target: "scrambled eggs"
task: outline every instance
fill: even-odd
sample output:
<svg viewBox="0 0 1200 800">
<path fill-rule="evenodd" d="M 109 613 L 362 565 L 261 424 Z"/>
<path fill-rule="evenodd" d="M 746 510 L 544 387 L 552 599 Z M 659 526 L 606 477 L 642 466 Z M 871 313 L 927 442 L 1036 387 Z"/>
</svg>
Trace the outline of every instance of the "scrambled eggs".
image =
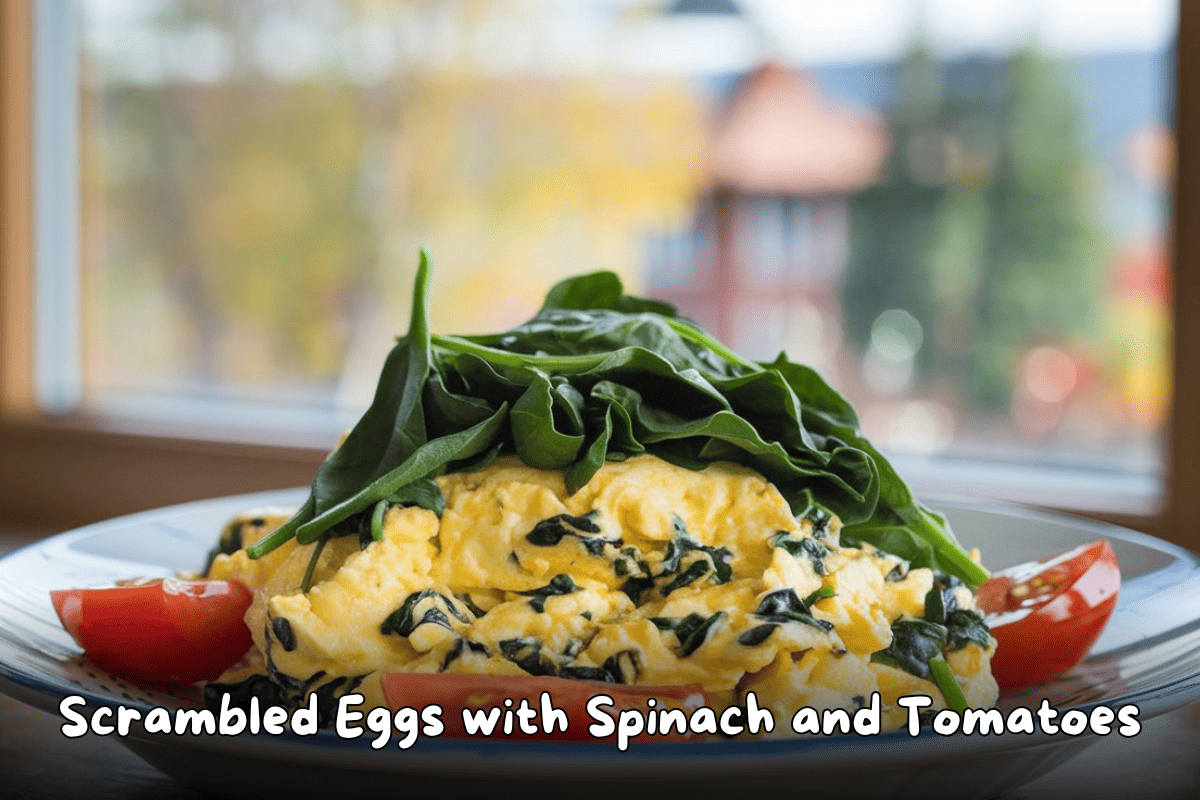
<svg viewBox="0 0 1200 800">
<path fill-rule="evenodd" d="M 782 722 L 801 707 L 856 709 L 879 690 L 884 728 L 901 728 L 908 713 L 895 700 L 911 693 L 931 696 L 936 710 L 945 706 L 935 683 L 871 657 L 893 644 L 893 623 L 926 616 L 926 599 L 940 576 L 870 546 L 840 546 L 838 518 L 818 510 L 797 519 L 774 486 L 755 471 L 726 462 L 693 472 L 647 454 L 606 464 L 582 489 L 568 496 L 561 472 L 534 469 L 509 456 L 478 472 L 437 477 L 445 512 L 394 506 L 387 511 L 381 542 L 348 535 L 330 540 L 318 557 L 309 592 L 299 591 L 314 545 L 297 545 L 294 539 L 256 561 L 242 549 L 215 556 L 208 577 L 242 580 L 255 594 L 246 618 L 256 644 L 246 661 L 221 678 L 224 685 L 260 680 L 302 695 L 313 690 L 333 698 L 352 690 L 365 694 L 367 705 L 383 705 L 378 676 L 389 671 L 558 676 L 648 685 L 700 683 L 720 706 L 741 701 L 748 690 Z M 988 665 L 995 644 L 984 634 L 980 641 L 952 641 L 946 658 L 971 707 L 990 707 L 999 694 Z M 237 549 L 252 544 L 284 520 L 285 516 L 238 519 L 227 531 Z M 944 589 L 947 608 L 975 609 L 970 591 L 950 580 Z"/>
</svg>

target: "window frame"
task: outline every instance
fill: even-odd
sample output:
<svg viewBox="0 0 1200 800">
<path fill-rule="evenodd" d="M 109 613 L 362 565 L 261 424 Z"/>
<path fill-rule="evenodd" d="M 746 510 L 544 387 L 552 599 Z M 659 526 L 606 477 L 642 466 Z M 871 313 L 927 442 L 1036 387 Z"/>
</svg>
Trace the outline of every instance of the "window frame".
<svg viewBox="0 0 1200 800">
<path fill-rule="evenodd" d="M 223 495 L 307 484 L 331 442 L 292 440 L 272 445 L 261 432 L 114 418 L 72 409 L 72 385 L 62 376 L 81 373 L 69 342 L 55 343 L 54 376 L 38 376 L 33 347 L 34 335 L 47 336 L 38 326 L 39 293 L 49 291 L 35 269 L 39 259 L 79 257 L 70 235 L 48 243 L 35 231 L 40 208 L 79 207 L 69 188 L 44 182 L 50 154 L 78 137 L 71 125 L 76 108 L 40 109 L 34 102 L 44 68 L 35 69 L 42 16 L 69 4 L 8 0 L 0 5 L 0 462 L 8 466 L 0 486 L 0 525 L 57 530 L 160 505 Z M 972 480 L 964 480 L 956 467 L 898 459 L 918 492 L 945 493 L 1029 502 L 1047 509 L 1071 512 L 1141 530 L 1200 552 L 1200 505 L 1188 501 L 1200 494 L 1200 357 L 1200 263 L 1200 214 L 1200 7 L 1180 3 L 1176 53 L 1176 157 L 1170 248 L 1174 279 L 1173 391 L 1165 438 L 1164 467 L 1160 492 L 1147 491 L 1144 480 L 1121 481 L 1108 474 L 1025 467 L 1019 481 L 979 466 Z M 77 168 L 56 171 L 58 183 L 77 179 Z M 41 162 L 35 144 L 43 145 Z"/>
</svg>

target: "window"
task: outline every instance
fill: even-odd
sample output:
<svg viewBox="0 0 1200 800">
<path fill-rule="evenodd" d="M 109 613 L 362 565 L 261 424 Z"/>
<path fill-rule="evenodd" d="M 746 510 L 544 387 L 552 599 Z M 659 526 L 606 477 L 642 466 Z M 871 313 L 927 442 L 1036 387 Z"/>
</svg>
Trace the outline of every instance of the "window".
<svg viewBox="0 0 1200 800">
<path fill-rule="evenodd" d="M 36 5 L 37 280 L 35 384 L 43 410 L 82 412 L 107 423 L 264 442 L 327 442 L 364 407 L 391 336 L 402 329 L 417 246 L 427 245 L 436 261 L 435 328 L 469 332 L 507 327 L 530 314 L 552 281 L 575 272 L 612 267 L 635 289 L 670 300 L 745 353 L 766 359 L 782 348 L 818 367 L 859 407 L 867 433 L 899 457 L 918 485 L 1109 513 L 1151 515 L 1160 501 L 1171 395 L 1172 272 L 1167 252 L 1177 7 L 1169 0 L 1091 11 L 1088 3 L 1048 0 L 1002 11 L 987 2 L 705 2 L 303 3 L 80 0 Z"/>
</svg>

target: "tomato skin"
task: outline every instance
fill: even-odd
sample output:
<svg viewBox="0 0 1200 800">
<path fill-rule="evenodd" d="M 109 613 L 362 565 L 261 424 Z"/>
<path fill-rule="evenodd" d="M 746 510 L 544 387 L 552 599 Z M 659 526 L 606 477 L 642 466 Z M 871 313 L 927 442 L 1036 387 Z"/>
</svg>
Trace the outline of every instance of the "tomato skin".
<svg viewBox="0 0 1200 800">
<path fill-rule="evenodd" d="M 252 599 L 250 591 L 238 581 L 161 579 L 141 585 L 51 591 L 51 601 L 63 625 L 92 660 L 110 670 L 148 683 L 186 683 L 214 679 L 243 656 L 253 641 L 242 618 Z"/>
<path fill-rule="evenodd" d="M 539 713 L 533 722 L 539 733 L 525 735 L 514 718 L 512 735 L 502 733 L 503 716 L 489 738 L 506 739 L 551 739 L 563 741 L 604 741 L 615 737 L 595 738 L 587 730 L 596 720 L 586 712 L 586 704 L 594 695 L 609 695 L 614 703 L 604 711 L 615 718 L 623 710 L 630 709 L 646 712 L 648 698 L 655 698 L 658 702 L 655 708 L 681 708 L 688 717 L 695 709 L 710 703 L 710 698 L 699 684 L 676 686 L 638 686 L 540 676 L 497 676 L 458 674 L 426 674 L 394 672 L 381 676 L 381 686 L 388 705 L 393 711 L 403 707 L 422 708 L 433 703 L 442 706 L 441 719 L 446 729 L 444 735 L 457 738 L 468 737 L 461 714 L 463 708 L 478 709 L 505 708 L 504 699 L 512 699 L 512 709 L 520 707 L 522 699 L 528 700 L 529 706 Z M 566 712 L 569 722 L 567 731 L 563 733 L 557 723 L 553 734 L 543 732 L 540 712 L 542 692 L 548 692 L 553 706 Z M 641 734 L 631 740 L 676 741 L 695 737 L 690 734 L 685 736 L 674 732 L 666 736 Z"/>
<path fill-rule="evenodd" d="M 1120 587 L 1120 572 L 1116 557 L 1107 541 L 1099 540 L 1063 553 L 996 572 L 976 593 L 977 602 L 997 643 L 997 648 L 991 662 L 992 673 L 1001 689 L 1020 688 L 1045 683 L 1065 673 L 1081 661 L 1099 636 L 1117 604 Z"/>
</svg>

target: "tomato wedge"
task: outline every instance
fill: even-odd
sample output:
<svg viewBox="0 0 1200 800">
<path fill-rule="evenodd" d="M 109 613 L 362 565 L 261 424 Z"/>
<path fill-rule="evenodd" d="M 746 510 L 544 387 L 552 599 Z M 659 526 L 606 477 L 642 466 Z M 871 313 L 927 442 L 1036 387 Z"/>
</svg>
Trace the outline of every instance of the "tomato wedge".
<svg viewBox="0 0 1200 800">
<path fill-rule="evenodd" d="M 709 697 L 699 684 L 672 686 L 637 686 L 553 677 L 521 676 L 495 676 L 460 674 L 424 674 L 395 672 L 382 675 L 381 686 L 388 705 L 393 711 L 403 707 L 421 708 L 436 703 L 444 709 L 441 718 L 446 728 L 444 736 L 467 737 L 462 709 L 506 708 L 505 699 L 512 700 L 511 708 L 518 709 L 523 699 L 540 714 L 533 722 L 539 733 L 527 735 L 521 732 L 514 719 L 513 734 L 505 735 L 499 723 L 490 738 L 553 739 L 571 741 L 604 741 L 589 735 L 589 726 L 597 721 L 586 712 L 587 702 L 594 696 L 604 694 L 613 698 L 613 706 L 602 710 L 615 718 L 622 710 L 630 709 L 646 712 L 650 697 L 656 700 L 655 708 L 681 708 L 688 717 L 696 709 L 709 703 Z M 567 714 L 569 722 L 566 733 L 557 726 L 552 734 L 543 733 L 540 715 L 542 691 L 548 693 L 554 706 Z M 633 740 L 677 741 L 695 736 L 673 733 L 666 736 L 641 734 Z"/>
<path fill-rule="evenodd" d="M 991 662 L 992 672 L 1002 690 L 1044 683 L 1067 672 L 1081 661 L 1099 636 L 1116 606 L 1120 588 L 1120 572 L 1116 557 L 1107 541 L 1100 540 L 1056 555 L 996 572 L 977 592 L 977 602 L 997 643 L 996 652 Z"/>
<path fill-rule="evenodd" d="M 212 580 L 189 581 L 162 579 L 139 585 L 51 591 L 52 603 L 64 627 L 93 661 L 115 672 L 150 683 L 185 683 L 214 679 L 239 660 L 252 645 L 251 635 L 242 618 L 252 599 L 251 592 L 239 582 Z"/>
</svg>

